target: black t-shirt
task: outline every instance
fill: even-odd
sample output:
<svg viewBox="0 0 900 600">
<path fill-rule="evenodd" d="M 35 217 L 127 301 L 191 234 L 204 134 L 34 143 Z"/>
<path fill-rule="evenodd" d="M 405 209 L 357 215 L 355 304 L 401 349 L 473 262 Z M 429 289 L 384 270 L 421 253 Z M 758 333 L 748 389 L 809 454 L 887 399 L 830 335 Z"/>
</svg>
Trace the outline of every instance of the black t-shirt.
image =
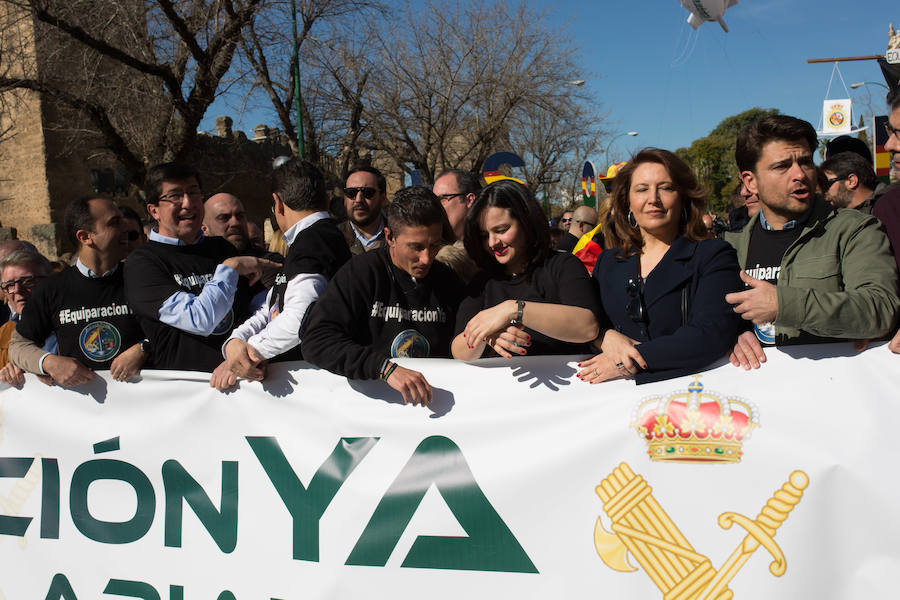
<svg viewBox="0 0 900 600">
<path fill-rule="evenodd" d="M 799 226 L 785 230 L 769 230 L 762 228 L 761 219 L 756 222 L 751 234 L 746 262 L 744 269 L 749 276 L 776 285 L 780 273 L 783 256 L 790 245 L 800 237 L 803 228 Z M 753 324 L 754 331 L 761 343 L 769 345 L 775 345 L 775 326 L 771 323 L 766 323 L 759 325 Z"/>
<path fill-rule="evenodd" d="M 205 283 L 211 280 L 219 263 L 236 254 L 235 247 L 221 237 L 204 237 L 200 242 L 190 245 L 172 245 L 154 241 L 148 242 L 130 254 L 125 264 L 125 280 L 128 303 L 138 317 L 146 336 L 150 339 L 155 367 L 161 369 L 188 370 L 212 372 L 222 361 L 221 347 L 235 325 L 248 318 L 249 296 L 246 278 L 240 278 L 232 309 L 208 336 L 189 333 L 160 322 L 158 317 L 160 306 L 176 292 L 182 291 L 199 296 Z"/>
<path fill-rule="evenodd" d="M 352 256 L 343 235 L 337 228 L 333 220 L 329 218 L 319 220 L 299 232 L 290 248 L 282 268 L 278 273 L 268 301 L 269 322 L 283 311 L 288 282 L 298 275 L 305 274 L 318 274 L 330 281 L 336 273 Z M 294 360 L 302 360 L 301 346 L 297 346 L 273 358 L 270 362 Z"/>
<path fill-rule="evenodd" d="M 391 262 L 387 246 L 354 257 L 342 267 L 328 285 L 312 310 L 301 343 L 304 358 L 314 364 L 335 373 L 356 379 L 373 379 L 378 377 L 383 361 L 391 357 L 450 357 L 450 345 L 453 335 L 454 318 L 462 293 L 463 285 L 458 277 L 442 263 L 434 262 L 427 277 L 417 280 Z"/>
<path fill-rule="evenodd" d="M 579 259 L 570 254 L 553 252 L 543 262 L 523 276 L 495 278 L 482 272 L 470 285 L 457 313 L 455 333 L 460 334 L 472 318 L 482 310 L 493 307 L 506 300 L 521 300 L 582 307 L 591 310 L 601 320 L 602 310 L 597 287 Z M 589 345 L 563 342 L 534 331 L 526 327 L 525 331 L 531 335 L 532 346 L 528 348 L 528 355 L 549 355 L 578 354 L 590 352 Z M 485 354 L 494 352 L 486 347 Z"/>
<path fill-rule="evenodd" d="M 144 336 L 137 319 L 125 300 L 123 269 L 119 266 L 108 276 L 97 278 L 86 277 L 73 265 L 49 278 L 36 287 L 24 310 L 16 329 L 20 335 L 39 345 L 52 333 L 56 331 L 59 355 L 74 358 L 91 369 L 107 370 L 116 356 L 142 340 Z"/>
</svg>

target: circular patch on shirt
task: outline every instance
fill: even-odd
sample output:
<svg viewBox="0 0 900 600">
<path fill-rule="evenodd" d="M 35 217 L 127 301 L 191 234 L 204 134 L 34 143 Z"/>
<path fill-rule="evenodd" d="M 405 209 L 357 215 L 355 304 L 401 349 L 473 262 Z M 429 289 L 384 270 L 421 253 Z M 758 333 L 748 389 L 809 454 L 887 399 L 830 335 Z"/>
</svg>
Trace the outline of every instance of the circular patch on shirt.
<svg viewBox="0 0 900 600">
<path fill-rule="evenodd" d="M 775 327 L 773 323 L 764 323 L 759 325 L 754 324 L 754 331 L 759 341 L 764 344 L 775 345 Z"/>
<path fill-rule="evenodd" d="M 119 352 L 121 345 L 121 337 L 116 327 L 107 322 L 98 321 L 87 324 L 79 335 L 79 344 L 83 354 L 93 361 L 98 362 L 104 362 L 115 356 Z"/>
<path fill-rule="evenodd" d="M 233 310 L 229 310 L 228 314 L 221 321 L 212 332 L 212 335 L 222 335 L 230 332 L 231 331 L 234 319 Z"/>
<path fill-rule="evenodd" d="M 394 339 L 391 345 L 391 356 L 395 358 L 428 358 L 430 351 L 430 345 L 427 339 L 417 331 L 413 329 L 408 329 L 399 333 Z"/>
</svg>

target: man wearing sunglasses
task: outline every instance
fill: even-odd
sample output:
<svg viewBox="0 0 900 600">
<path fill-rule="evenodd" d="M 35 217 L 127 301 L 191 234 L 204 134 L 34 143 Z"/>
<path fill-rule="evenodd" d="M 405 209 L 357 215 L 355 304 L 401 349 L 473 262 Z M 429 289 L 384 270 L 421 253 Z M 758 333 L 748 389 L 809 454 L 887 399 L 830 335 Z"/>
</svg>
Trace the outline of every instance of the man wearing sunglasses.
<svg viewBox="0 0 900 600">
<path fill-rule="evenodd" d="M 250 286 L 260 278 L 264 270 L 278 268 L 278 263 L 250 256 L 238 256 L 235 247 L 223 238 L 203 236 L 201 230 L 204 215 L 203 194 L 199 172 L 190 165 L 178 163 L 166 163 L 149 168 L 145 181 L 145 205 L 148 213 L 157 223 L 157 228 L 151 232 L 147 243 L 130 255 L 125 265 L 126 294 L 129 305 L 138 317 L 149 342 L 155 368 L 212 372 L 221 362 L 221 347 L 234 326 L 247 318 L 250 311 Z"/>
<path fill-rule="evenodd" d="M 387 202 L 386 193 L 386 179 L 378 169 L 370 166 L 359 166 L 349 172 L 344 189 L 344 204 L 347 215 L 347 220 L 342 227 L 345 239 L 353 255 L 359 255 L 385 245 L 384 232 L 385 222 L 382 213 Z"/>
<path fill-rule="evenodd" d="M 824 162 L 820 166 L 826 181 L 823 192 L 826 200 L 834 206 L 840 208 L 849 208 L 857 210 L 865 214 L 871 214 L 877 200 L 887 190 L 887 185 L 878 181 L 872 165 L 857 153 L 847 151 L 836 154 Z"/>
<path fill-rule="evenodd" d="M 122 213 L 123 219 L 123 225 L 126 235 L 127 241 L 125 258 L 133 251 L 142 245 L 147 241 L 147 237 L 144 232 L 140 217 L 134 209 L 126 205 L 122 205 L 118 207 Z"/>
<path fill-rule="evenodd" d="M 594 208 L 586 206 L 579 206 L 573 211 L 571 223 L 557 245 L 556 250 L 567 252 L 572 252 L 582 236 L 586 234 L 596 227 L 598 220 L 598 213 Z"/>
<path fill-rule="evenodd" d="M 443 173 L 435 180 L 433 191 L 442 204 L 455 237 L 455 242 L 444 246 L 438 254 L 437 260 L 447 265 L 466 283 L 472 279 L 478 270 L 477 266 L 465 250 L 463 239 L 466 216 L 481 188 L 479 176 L 467 171 L 455 169 Z"/>
<path fill-rule="evenodd" d="M 816 194 L 816 172 L 812 154 L 818 145 L 816 131 L 808 122 L 785 115 L 773 115 L 762 118 L 738 133 L 735 155 L 742 181 L 751 193 L 759 194 L 760 211 L 741 232 L 726 234 L 726 239 L 736 248 L 746 290 L 725 295 L 727 300 L 753 330 L 741 333 L 730 356 L 731 363 L 746 369 L 757 368 L 766 360 L 762 345 L 808 344 L 833 341 L 876 338 L 886 335 L 895 323 L 900 305 L 896 265 L 890 252 L 889 242 L 878 219 L 856 211 L 835 209 Z"/>
<path fill-rule="evenodd" d="M 114 379 L 124 381 L 136 374 L 149 356 L 142 344 L 144 336 L 135 316 L 125 301 L 123 270 L 121 262 L 127 252 L 128 238 L 122 213 L 110 199 L 96 197 L 83 197 L 68 204 L 64 219 L 64 226 L 69 239 L 78 249 L 78 258 L 75 264 L 50 277 L 37 288 L 25 308 L 10 345 L 11 362 L 28 372 L 48 376 L 56 383 L 64 387 L 73 387 L 94 379 L 94 370 L 109 370 Z M 39 347 L 53 333 L 58 339 L 58 353 L 48 353 Z"/>
</svg>

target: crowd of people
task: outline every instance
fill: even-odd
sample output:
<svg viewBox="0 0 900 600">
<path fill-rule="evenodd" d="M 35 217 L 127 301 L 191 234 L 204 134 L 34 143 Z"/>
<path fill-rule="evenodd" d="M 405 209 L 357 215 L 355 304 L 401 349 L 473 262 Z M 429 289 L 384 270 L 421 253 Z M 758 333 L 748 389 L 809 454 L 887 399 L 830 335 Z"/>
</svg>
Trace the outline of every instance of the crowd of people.
<svg viewBox="0 0 900 600">
<path fill-rule="evenodd" d="M 547 216 L 526 186 L 508 178 L 483 187 L 474 174 L 455 170 L 440 174 L 432 187 L 401 188 L 388 202 L 385 176 L 369 165 L 350 170 L 343 191 L 347 220 L 339 224 L 331 217 L 325 177 L 314 165 L 296 158 L 280 163 L 271 174 L 271 196 L 281 253 L 253 238 L 241 200 L 224 192 L 205 198 L 200 172 L 188 165 L 170 162 L 149 169 L 143 199 L 153 226 L 145 230 L 137 214 L 97 195 L 71 202 L 66 211 L 64 229 L 78 250 L 72 264 L 56 269 L 26 241 L 0 244 L 0 285 L 9 309 L 0 330 L 0 380 L 21 387 L 26 372 L 65 387 L 86 384 L 100 369 L 125 382 L 145 368 L 208 372 L 211 386 L 226 391 L 241 379 L 264 380 L 269 363 L 299 359 L 352 379 L 381 379 L 411 404 L 429 404 L 433 390 L 423 374 L 394 362 L 397 357 L 438 357 L 470 361 L 488 356 L 585 355 L 576 377 L 591 385 L 623 377 L 642 383 L 693 373 L 727 356 L 736 367 L 761 368 L 767 346 L 853 340 L 861 350 L 872 340 L 891 339 L 890 348 L 900 353 L 898 278 L 900 231 L 900 190 L 877 182 L 870 162 L 852 150 L 834 153 L 818 168 L 813 161 L 818 141 L 812 125 L 787 115 L 764 116 L 738 134 L 735 151 L 741 204 L 726 224 L 709 218 L 705 193 L 688 164 L 670 151 L 652 148 L 639 151 L 616 175 L 608 202 L 598 208 L 582 206 L 561 215 L 565 233 L 555 242 Z M 887 145 L 900 169 L 900 93 L 891 92 Z M 577 252 L 587 238 L 599 249 L 588 262 Z"/>
</svg>

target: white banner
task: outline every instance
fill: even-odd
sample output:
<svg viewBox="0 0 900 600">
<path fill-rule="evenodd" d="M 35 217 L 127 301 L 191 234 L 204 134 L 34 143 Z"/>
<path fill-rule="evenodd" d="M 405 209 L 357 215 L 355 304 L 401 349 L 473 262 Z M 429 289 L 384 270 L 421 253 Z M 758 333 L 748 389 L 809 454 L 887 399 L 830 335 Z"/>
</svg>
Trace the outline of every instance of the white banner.
<svg viewBox="0 0 900 600">
<path fill-rule="evenodd" d="M 833 134 L 850 133 L 853 127 L 852 118 L 852 100 L 848 98 L 846 99 L 826 99 L 823 103 L 823 131 L 827 134 Z"/>
<path fill-rule="evenodd" d="M 900 479 L 892 462 L 900 360 L 883 345 L 856 355 L 848 344 L 767 350 L 769 361 L 758 371 L 748 372 L 725 365 L 691 377 L 638 386 L 629 380 L 590 386 L 577 379 L 575 363 L 556 358 L 499 359 L 470 364 L 441 360 L 401 361 L 423 372 L 437 391 L 431 408 L 406 406 L 385 383 L 350 381 L 299 363 L 273 366 L 266 384 L 244 383 L 230 395 L 214 391 L 200 373 L 146 371 L 139 383 L 120 383 L 103 378 L 79 391 L 50 388 L 30 377 L 22 391 L 4 387 L 0 396 L 0 599 L 64 600 L 125 597 L 167 600 L 238 600 L 372 597 L 377 598 L 683 598 L 875 598 L 895 597 L 900 561 Z"/>
</svg>

